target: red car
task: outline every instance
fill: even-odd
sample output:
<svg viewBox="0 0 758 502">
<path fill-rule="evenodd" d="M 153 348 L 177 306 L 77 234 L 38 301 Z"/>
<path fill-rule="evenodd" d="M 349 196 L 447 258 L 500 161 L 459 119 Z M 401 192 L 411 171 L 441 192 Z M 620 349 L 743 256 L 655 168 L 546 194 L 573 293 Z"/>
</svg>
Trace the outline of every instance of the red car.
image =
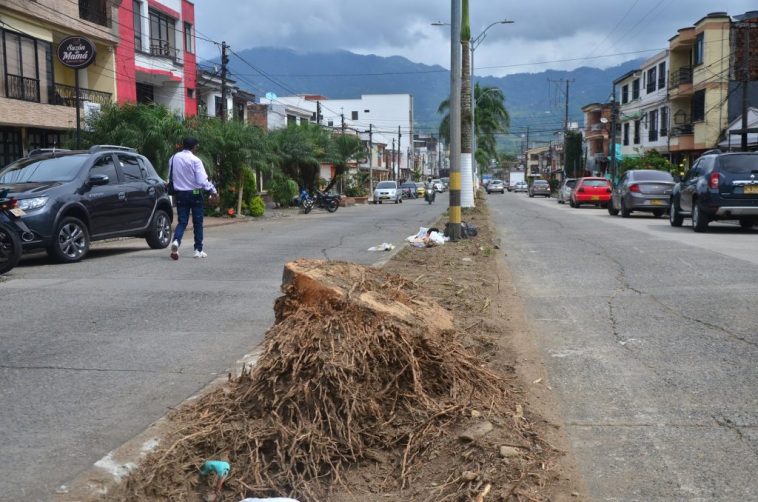
<svg viewBox="0 0 758 502">
<path fill-rule="evenodd" d="M 611 197 L 612 190 L 610 181 L 604 178 L 596 177 L 585 177 L 578 180 L 571 195 L 570 204 L 571 207 L 578 207 L 582 204 L 593 204 L 597 206 L 601 205 L 606 207 Z"/>
</svg>

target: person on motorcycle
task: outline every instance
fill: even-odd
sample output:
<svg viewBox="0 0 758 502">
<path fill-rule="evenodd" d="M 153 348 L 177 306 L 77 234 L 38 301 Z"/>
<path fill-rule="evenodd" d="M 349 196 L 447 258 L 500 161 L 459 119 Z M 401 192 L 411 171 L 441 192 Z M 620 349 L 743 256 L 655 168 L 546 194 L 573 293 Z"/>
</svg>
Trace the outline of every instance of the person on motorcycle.
<svg viewBox="0 0 758 502">
<path fill-rule="evenodd" d="M 427 179 L 425 186 L 425 199 L 430 203 L 435 200 L 436 193 L 432 177 L 430 175 Z"/>
</svg>

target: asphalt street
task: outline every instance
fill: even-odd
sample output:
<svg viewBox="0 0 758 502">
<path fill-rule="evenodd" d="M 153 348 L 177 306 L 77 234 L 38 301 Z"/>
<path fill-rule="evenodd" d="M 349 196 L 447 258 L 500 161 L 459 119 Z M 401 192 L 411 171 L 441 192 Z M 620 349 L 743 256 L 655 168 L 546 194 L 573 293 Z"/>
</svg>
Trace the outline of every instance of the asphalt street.
<svg viewBox="0 0 758 502">
<path fill-rule="evenodd" d="M 630 218 L 612 217 L 603 209 L 558 205 L 554 199 L 532 199 L 523 194 L 508 193 L 488 196 L 516 287 L 520 291 L 544 358 L 551 387 L 557 395 L 569 438 L 594 501 L 758 501 L 758 308 L 758 229 L 746 232 L 733 224 L 711 224 L 708 234 L 694 234 L 687 219 L 682 228 L 671 228 L 667 220 L 635 213 Z"/>
<path fill-rule="evenodd" d="M 0 455 L 8 467 L 0 478 L 0 500 L 49 500 L 54 491 L 213 380 L 233 367 L 236 360 L 253 350 L 273 321 L 273 301 L 278 295 L 284 263 L 301 257 L 338 259 L 370 264 L 387 257 L 388 253 L 366 251 L 369 247 L 387 241 L 399 246 L 405 238 L 436 219 L 447 207 L 446 195 L 430 206 L 420 199 L 398 205 L 388 204 L 341 208 L 333 215 L 319 209 L 308 215 L 298 214 L 206 229 L 205 249 L 210 257 L 200 260 L 191 258 L 191 231 L 186 236 L 180 260 L 170 261 L 167 250 L 151 251 L 142 240 L 131 239 L 99 245 L 82 263 L 67 265 L 52 264 L 44 254 L 28 257 L 0 283 L 2 322 L 0 353 L 0 432 Z"/>
</svg>

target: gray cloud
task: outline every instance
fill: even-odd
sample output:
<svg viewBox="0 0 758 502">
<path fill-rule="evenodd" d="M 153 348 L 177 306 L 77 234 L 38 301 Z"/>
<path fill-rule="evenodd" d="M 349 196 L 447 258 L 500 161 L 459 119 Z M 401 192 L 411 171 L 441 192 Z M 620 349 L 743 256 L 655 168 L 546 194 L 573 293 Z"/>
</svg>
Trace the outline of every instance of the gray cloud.
<svg viewBox="0 0 758 502">
<path fill-rule="evenodd" d="M 691 25 L 709 12 L 725 11 L 734 16 L 756 7 L 754 0 L 615 0 L 605 2 L 582 0 L 530 0 L 526 2 L 495 0 L 471 0 L 471 26 L 474 37 L 491 22 L 504 18 L 515 20 L 514 24 L 492 27 L 475 53 L 476 74 L 503 75 L 509 73 L 553 69 L 570 69 L 580 66 L 607 67 L 632 58 L 653 55 L 653 51 L 624 54 L 667 47 L 668 40 L 679 28 Z M 430 26 L 433 21 L 449 21 L 450 2 L 439 0 L 258 0 L 196 0 L 196 21 L 198 33 L 217 41 L 224 40 L 237 50 L 260 46 L 285 47 L 304 52 L 320 52 L 341 49 L 384 56 L 399 55 L 417 62 L 449 66 L 449 27 Z M 218 49 L 211 44 L 200 41 L 201 58 L 217 57 Z M 534 64 L 546 61 L 556 61 L 548 64 Z"/>
</svg>

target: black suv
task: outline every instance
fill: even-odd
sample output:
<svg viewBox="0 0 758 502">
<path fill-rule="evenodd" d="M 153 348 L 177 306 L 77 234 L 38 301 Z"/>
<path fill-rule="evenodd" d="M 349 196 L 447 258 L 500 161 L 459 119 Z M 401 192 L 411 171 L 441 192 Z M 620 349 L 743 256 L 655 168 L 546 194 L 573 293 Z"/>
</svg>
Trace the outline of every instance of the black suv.
<svg viewBox="0 0 758 502">
<path fill-rule="evenodd" d="M 670 221 L 671 226 L 681 226 L 685 216 L 691 216 L 693 230 L 697 232 L 706 232 L 709 221 L 736 219 L 744 229 L 749 229 L 758 222 L 758 152 L 728 153 L 713 150 L 704 153 L 691 168 L 683 180 L 674 186 L 671 198 Z"/>
<path fill-rule="evenodd" d="M 9 188 L 11 197 L 18 200 L 18 206 L 24 213 L 22 220 L 31 230 L 21 235 L 24 250 L 45 248 L 51 257 L 63 262 L 75 262 L 85 257 L 92 241 L 118 237 L 144 237 L 151 248 L 157 249 L 166 248 L 170 242 L 173 213 L 170 199 L 166 193 L 164 182 L 147 159 L 132 149 L 118 146 L 100 145 L 85 151 L 36 151 L 0 170 L 0 189 Z"/>
</svg>

